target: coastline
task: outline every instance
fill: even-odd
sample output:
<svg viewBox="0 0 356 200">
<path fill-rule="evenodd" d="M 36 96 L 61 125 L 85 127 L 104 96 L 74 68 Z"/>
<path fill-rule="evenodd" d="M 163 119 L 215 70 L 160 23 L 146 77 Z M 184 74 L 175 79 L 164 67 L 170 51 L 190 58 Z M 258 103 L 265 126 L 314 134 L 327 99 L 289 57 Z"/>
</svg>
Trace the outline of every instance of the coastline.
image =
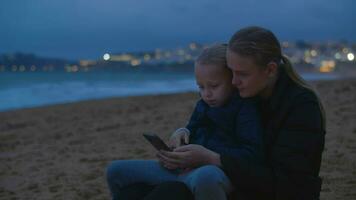
<svg viewBox="0 0 356 200">
<path fill-rule="evenodd" d="M 141 136 L 143 132 L 155 132 L 166 140 L 175 129 L 185 125 L 199 96 L 193 92 L 171 94 L 124 97 L 96 100 L 90 100 L 78 102 L 0 112 L 0 199 L 109 199 L 109 193 L 106 187 L 105 176 L 105 168 L 112 160 L 123 159 L 153 159 L 156 151 Z M 312 85 L 316 88 L 325 107 L 327 119 L 327 132 L 320 174 L 323 180 L 321 199 L 327 200 L 356 198 L 356 133 L 356 79 L 311 81 Z"/>
<path fill-rule="evenodd" d="M 180 73 L 174 72 L 153 73 L 143 72 L 120 73 L 102 72 L 97 74 L 91 73 L 70 74 L 66 73 L 0 73 L 0 112 L 39 107 L 50 105 L 79 102 L 90 100 L 96 100 L 120 97 L 166 94 L 172 94 L 186 92 L 196 92 L 197 88 L 193 72 Z M 301 73 L 301 75 L 306 81 L 327 80 L 336 80 L 343 79 L 348 76 L 344 74 L 334 73 Z"/>
</svg>

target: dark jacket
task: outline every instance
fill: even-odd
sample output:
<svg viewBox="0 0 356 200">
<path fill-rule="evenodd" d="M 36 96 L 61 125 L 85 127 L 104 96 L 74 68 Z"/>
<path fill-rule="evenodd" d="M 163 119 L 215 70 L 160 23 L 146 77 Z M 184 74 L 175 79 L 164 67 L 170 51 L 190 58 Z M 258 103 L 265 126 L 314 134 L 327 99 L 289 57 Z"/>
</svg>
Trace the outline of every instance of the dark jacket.
<svg viewBox="0 0 356 200">
<path fill-rule="evenodd" d="M 264 165 L 252 165 L 246 162 L 242 159 L 238 159 L 225 155 L 221 155 L 221 162 L 226 173 L 238 189 L 240 193 L 249 199 L 308 200 L 314 200 L 319 199 L 319 195 L 321 188 L 321 180 L 318 176 L 321 162 L 321 157 L 324 146 L 325 125 L 322 119 L 321 111 L 317 97 L 310 91 L 297 85 L 286 75 L 284 71 L 280 71 L 280 75 L 271 98 L 266 101 L 260 100 L 259 105 L 264 131 L 265 159 Z"/>
<path fill-rule="evenodd" d="M 261 126 L 259 122 L 260 118 L 257 111 L 256 101 L 252 99 L 243 99 L 236 93 L 229 101 L 226 105 L 219 107 L 210 107 L 202 100 L 198 101 L 190 120 L 186 128 L 190 130 L 190 143 L 203 145 L 205 147 L 222 155 L 226 155 L 233 158 L 240 159 L 245 159 L 249 162 L 256 162 L 261 161 L 262 153 L 263 149 L 262 132 Z"/>
</svg>

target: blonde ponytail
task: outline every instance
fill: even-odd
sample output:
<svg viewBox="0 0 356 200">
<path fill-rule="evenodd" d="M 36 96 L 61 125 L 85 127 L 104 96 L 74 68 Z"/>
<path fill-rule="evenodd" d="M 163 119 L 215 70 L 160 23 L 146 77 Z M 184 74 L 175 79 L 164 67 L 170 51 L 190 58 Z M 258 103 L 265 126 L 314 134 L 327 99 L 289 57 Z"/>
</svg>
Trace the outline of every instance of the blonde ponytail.
<svg viewBox="0 0 356 200">
<path fill-rule="evenodd" d="M 321 111 L 322 125 L 325 130 L 326 123 L 325 116 L 325 111 L 323 106 L 321 102 L 321 100 L 316 92 L 293 68 L 291 63 L 287 57 L 283 55 L 282 58 L 283 63 L 281 66 L 284 70 L 287 75 L 293 82 L 299 86 L 309 90 L 310 91 L 315 95 L 318 101 L 319 106 Z"/>
</svg>

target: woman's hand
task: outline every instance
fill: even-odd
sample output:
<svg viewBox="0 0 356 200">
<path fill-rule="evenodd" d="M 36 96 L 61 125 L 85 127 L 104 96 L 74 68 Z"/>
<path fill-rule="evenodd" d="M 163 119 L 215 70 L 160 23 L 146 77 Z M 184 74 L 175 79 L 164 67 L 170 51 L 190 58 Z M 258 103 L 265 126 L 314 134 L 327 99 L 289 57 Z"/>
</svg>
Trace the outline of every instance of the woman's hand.
<svg viewBox="0 0 356 200">
<path fill-rule="evenodd" d="M 194 168 L 209 164 L 218 165 L 216 166 L 221 166 L 220 155 L 200 145 L 192 144 L 183 146 L 177 147 L 173 152 L 163 151 L 158 152 L 157 156 L 161 164 L 165 167 L 169 169 L 186 168 Z"/>
<path fill-rule="evenodd" d="M 169 140 L 168 144 L 170 148 L 174 149 L 183 145 L 188 144 L 189 144 L 189 137 L 190 133 L 188 129 L 184 128 L 179 128 L 173 133 Z"/>
</svg>

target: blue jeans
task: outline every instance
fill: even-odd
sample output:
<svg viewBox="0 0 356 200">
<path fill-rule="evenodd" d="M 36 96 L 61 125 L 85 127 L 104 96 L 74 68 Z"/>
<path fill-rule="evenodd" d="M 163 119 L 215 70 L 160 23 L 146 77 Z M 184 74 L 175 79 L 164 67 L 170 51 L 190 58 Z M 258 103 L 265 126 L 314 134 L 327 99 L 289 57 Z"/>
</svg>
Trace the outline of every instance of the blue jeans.
<svg viewBox="0 0 356 200">
<path fill-rule="evenodd" d="M 229 179 L 219 167 L 212 165 L 206 165 L 192 170 L 187 173 L 181 174 L 180 175 L 179 170 L 169 170 L 163 167 L 155 160 L 117 160 L 119 161 L 114 161 L 107 167 L 107 180 L 113 199 L 118 200 L 116 196 L 120 191 L 120 189 L 131 184 L 138 183 L 145 183 L 151 185 L 156 185 L 168 181 L 179 181 L 185 183 L 192 192 L 196 200 L 225 200 L 228 193 L 232 191 L 232 186 Z"/>
</svg>

